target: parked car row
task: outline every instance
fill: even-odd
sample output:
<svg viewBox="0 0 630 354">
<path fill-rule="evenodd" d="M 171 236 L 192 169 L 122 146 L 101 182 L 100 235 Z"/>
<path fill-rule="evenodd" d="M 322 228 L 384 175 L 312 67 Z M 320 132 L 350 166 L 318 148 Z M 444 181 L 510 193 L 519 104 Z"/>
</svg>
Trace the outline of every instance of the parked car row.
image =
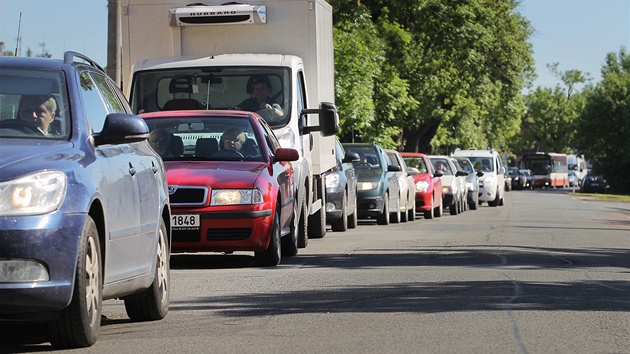
<svg viewBox="0 0 630 354">
<path fill-rule="evenodd" d="M 277 266 L 283 257 L 293 257 L 307 245 L 308 223 L 298 216 L 307 213 L 305 198 L 299 198 L 293 162 L 300 158 L 296 149 L 282 147 L 270 126 L 257 113 L 235 110 L 172 110 L 133 115 L 125 96 L 94 61 L 80 54 L 68 51 L 63 61 L 38 58 L 0 58 L 0 135 L 2 139 L 0 193 L 0 319 L 46 321 L 52 345 L 65 348 L 86 347 L 98 340 L 103 299 L 122 299 L 129 318 L 134 321 L 160 320 L 168 314 L 170 298 L 170 253 L 222 252 L 251 251 L 258 266 Z M 325 173 L 325 213 L 332 230 L 339 233 L 358 226 L 358 219 L 373 220 L 380 225 L 414 221 L 420 212 L 426 220 L 442 216 L 445 208 L 454 216 L 487 201 L 491 206 L 503 205 L 503 190 L 498 188 L 500 172 L 493 155 L 430 156 L 383 149 L 377 144 L 335 142 L 336 166 Z"/>
</svg>

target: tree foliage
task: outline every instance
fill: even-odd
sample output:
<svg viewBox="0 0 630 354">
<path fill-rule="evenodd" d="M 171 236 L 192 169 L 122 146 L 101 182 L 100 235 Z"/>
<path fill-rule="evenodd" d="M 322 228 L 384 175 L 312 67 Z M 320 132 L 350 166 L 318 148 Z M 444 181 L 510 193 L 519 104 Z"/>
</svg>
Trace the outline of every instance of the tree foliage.
<svg viewBox="0 0 630 354">
<path fill-rule="evenodd" d="M 518 3 L 513 0 L 331 0 L 334 10 L 335 32 L 336 96 L 342 128 L 342 139 L 348 141 L 353 138 L 365 141 L 377 141 L 389 147 L 413 151 L 444 151 L 456 146 L 505 148 L 510 138 L 518 132 L 524 106 L 520 91 L 531 72 L 531 47 L 527 40 L 531 31 L 529 24 L 516 10 Z"/>
<path fill-rule="evenodd" d="M 606 58 L 606 62 L 602 70 L 602 81 L 586 92 L 585 106 L 577 122 L 577 139 L 579 151 L 588 157 L 596 171 L 605 175 L 613 190 L 630 194 L 630 184 L 628 178 L 630 171 L 630 54 L 623 47 L 617 55 L 613 53 L 609 53 Z"/>
</svg>

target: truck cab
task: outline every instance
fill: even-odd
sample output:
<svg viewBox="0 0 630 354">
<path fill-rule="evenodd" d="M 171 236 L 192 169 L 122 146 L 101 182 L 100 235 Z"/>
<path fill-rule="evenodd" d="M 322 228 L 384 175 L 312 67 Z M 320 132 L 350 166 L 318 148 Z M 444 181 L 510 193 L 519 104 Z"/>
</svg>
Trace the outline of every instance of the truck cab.
<svg viewBox="0 0 630 354">
<path fill-rule="evenodd" d="M 127 0 L 120 7 L 122 36 L 122 69 L 123 85 L 135 113 L 188 109 L 219 109 L 255 111 L 269 123 L 283 147 L 294 148 L 300 152 L 300 159 L 293 163 L 296 174 L 296 194 L 302 207 L 296 213 L 300 218 L 300 234 L 300 246 L 305 248 L 308 238 L 322 238 L 326 232 L 324 172 L 335 166 L 335 135 L 339 128 L 338 118 L 334 101 L 334 79 L 332 31 L 332 7 L 323 0 L 293 0 L 255 1 L 251 4 L 229 3 L 222 5 L 209 5 L 181 0 Z M 267 87 L 267 98 L 258 101 L 257 86 Z"/>
</svg>

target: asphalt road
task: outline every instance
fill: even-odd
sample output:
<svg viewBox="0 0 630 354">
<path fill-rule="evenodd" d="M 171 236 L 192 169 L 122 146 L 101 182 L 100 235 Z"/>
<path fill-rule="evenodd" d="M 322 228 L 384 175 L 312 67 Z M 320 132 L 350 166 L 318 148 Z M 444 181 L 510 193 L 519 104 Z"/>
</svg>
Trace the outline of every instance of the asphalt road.
<svg viewBox="0 0 630 354">
<path fill-rule="evenodd" d="M 112 353 L 630 353 L 630 203 L 612 203 L 577 199 L 557 190 L 545 191 L 512 191 L 507 193 L 506 206 L 481 208 L 458 215 L 384 226 L 362 221 L 356 229 L 341 233 L 329 231 L 325 238 L 312 240 L 296 257 L 283 259 L 279 267 L 257 268 L 250 254 L 216 255 L 173 255 L 171 307 L 168 316 L 162 322 L 134 323 L 128 321 L 121 301 L 106 301 L 100 338 L 92 348 L 72 352 Z M 51 351 L 42 336 L 28 339 L 11 336 L 12 347 L 7 344 L 8 330 L 0 328 L 1 348 L 11 352 Z"/>
</svg>

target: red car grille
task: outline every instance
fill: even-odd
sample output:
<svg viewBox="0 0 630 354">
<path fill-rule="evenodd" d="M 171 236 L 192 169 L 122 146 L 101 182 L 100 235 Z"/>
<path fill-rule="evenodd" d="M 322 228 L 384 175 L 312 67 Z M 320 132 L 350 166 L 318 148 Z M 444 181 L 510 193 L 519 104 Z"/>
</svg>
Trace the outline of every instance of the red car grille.
<svg viewBox="0 0 630 354">
<path fill-rule="evenodd" d="M 252 232 L 252 228 L 228 228 L 224 229 L 207 229 L 206 241 L 232 241 L 245 240 L 251 237 Z M 201 239 L 201 232 L 198 230 L 173 230 L 173 242 L 199 242 Z"/>
<path fill-rule="evenodd" d="M 175 205 L 201 205 L 205 204 L 207 195 L 207 189 L 203 187 L 176 187 L 175 191 L 170 194 L 169 197 L 170 204 Z"/>
<path fill-rule="evenodd" d="M 211 241 L 219 241 L 242 240 L 246 240 L 251 236 L 252 230 L 251 228 L 239 228 L 237 229 L 229 228 L 227 229 L 210 229 L 207 231 L 206 240 Z"/>
</svg>

